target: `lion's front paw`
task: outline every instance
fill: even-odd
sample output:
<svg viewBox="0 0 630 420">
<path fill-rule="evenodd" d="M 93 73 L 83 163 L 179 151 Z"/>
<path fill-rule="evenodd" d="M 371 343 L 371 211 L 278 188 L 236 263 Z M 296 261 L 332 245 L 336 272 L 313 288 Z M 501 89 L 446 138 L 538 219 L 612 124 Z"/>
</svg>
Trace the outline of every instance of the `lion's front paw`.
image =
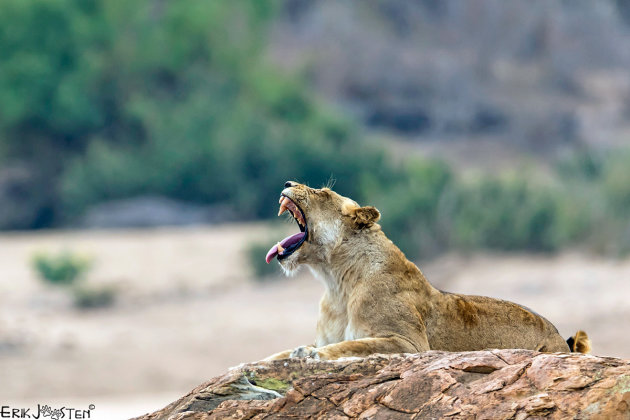
<svg viewBox="0 0 630 420">
<path fill-rule="evenodd" d="M 292 352 L 291 350 L 287 350 L 279 353 L 274 354 L 262 360 L 267 361 L 280 360 L 289 358 Z"/>
<path fill-rule="evenodd" d="M 293 350 L 290 355 L 290 358 L 304 358 L 311 357 L 309 358 L 319 359 L 319 355 L 316 348 L 315 347 L 307 346 L 300 346 Z"/>
</svg>

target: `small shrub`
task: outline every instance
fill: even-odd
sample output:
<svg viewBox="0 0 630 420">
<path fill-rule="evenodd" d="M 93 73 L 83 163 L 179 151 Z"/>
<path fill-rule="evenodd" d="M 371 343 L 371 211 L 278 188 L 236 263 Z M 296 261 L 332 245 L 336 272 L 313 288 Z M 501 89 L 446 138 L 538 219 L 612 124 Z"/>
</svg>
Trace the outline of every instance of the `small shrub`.
<svg viewBox="0 0 630 420">
<path fill-rule="evenodd" d="M 281 271 L 276 260 L 272 261 L 270 264 L 266 264 L 265 257 L 269 249 L 273 245 L 273 241 L 268 242 L 254 242 L 249 244 L 246 251 L 247 253 L 247 259 L 257 281 L 266 281 L 278 277 L 281 273 Z"/>
<path fill-rule="evenodd" d="M 75 284 L 87 272 L 91 265 L 89 259 L 67 252 L 63 252 L 57 255 L 49 255 L 41 253 L 34 256 L 32 263 L 36 272 L 42 280 L 51 284 L 64 286 Z"/>
<path fill-rule="evenodd" d="M 74 306 L 80 309 L 92 309 L 108 307 L 113 305 L 115 301 L 116 293 L 115 289 L 110 287 L 81 286 L 73 287 Z"/>
</svg>

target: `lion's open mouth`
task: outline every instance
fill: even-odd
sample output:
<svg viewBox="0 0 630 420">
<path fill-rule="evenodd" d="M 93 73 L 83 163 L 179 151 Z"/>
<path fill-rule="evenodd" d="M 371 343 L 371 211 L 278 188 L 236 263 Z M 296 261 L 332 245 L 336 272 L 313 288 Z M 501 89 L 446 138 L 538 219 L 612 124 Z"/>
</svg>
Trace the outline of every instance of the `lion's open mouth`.
<svg viewBox="0 0 630 420">
<path fill-rule="evenodd" d="M 300 232 L 290 236 L 284 239 L 272 247 L 268 252 L 266 256 L 266 262 L 269 263 L 277 256 L 279 261 L 287 257 L 297 250 L 304 242 L 308 235 L 308 226 L 303 212 L 290 198 L 284 195 L 281 195 L 279 203 L 280 203 L 279 216 L 287 210 L 291 213 L 300 228 Z"/>
</svg>

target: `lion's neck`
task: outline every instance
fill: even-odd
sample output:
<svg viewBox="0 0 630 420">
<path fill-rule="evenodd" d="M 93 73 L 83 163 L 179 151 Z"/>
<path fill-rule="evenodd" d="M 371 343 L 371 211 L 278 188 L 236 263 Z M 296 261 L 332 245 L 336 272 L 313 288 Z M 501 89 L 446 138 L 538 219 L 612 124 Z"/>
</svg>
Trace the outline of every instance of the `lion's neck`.
<svg viewBox="0 0 630 420">
<path fill-rule="evenodd" d="M 323 283 L 328 293 L 343 300 L 360 283 L 373 281 L 384 276 L 395 278 L 392 274 L 393 267 L 406 273 L 417 272 L 417 285 L 422 292 L 431 295 L 436 291 L 425 278 L 421 271 L 411 262 L 407 260 L 403 253 L 390 241 L 386 237 L 382 231 L 378 230 L 367 236 L 344 241 L 336 247 L 329 260 L 308 265 L 313 275 Z M 392 265 L 392 259 L 398 260 Z"/>
<path fill-rule="evenodd" d="M 307 264 L 310 270 L 314 277 L 321 281 L 326 288 L 327 291 L 333 293 L 337 294 L 341 287 L 341 283 L 338 277 L 327 267 L 323 264 Z"/>
</svg>

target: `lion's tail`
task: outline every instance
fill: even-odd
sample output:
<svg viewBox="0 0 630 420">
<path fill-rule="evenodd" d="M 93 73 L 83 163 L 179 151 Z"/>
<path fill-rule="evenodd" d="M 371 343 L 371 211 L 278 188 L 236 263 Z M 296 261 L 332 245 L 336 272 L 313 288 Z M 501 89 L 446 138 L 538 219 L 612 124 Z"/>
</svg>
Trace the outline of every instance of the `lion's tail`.
<svg viewBox="0 0 630 420">
<path fill-rule="evenodd" d="M 590 353 L 591 349 L 591 343 L 585 331 L 578 330 L 575 335 L 566 340 L 571 352 L 577 352 L 585 354 Z"/>
</svg>

